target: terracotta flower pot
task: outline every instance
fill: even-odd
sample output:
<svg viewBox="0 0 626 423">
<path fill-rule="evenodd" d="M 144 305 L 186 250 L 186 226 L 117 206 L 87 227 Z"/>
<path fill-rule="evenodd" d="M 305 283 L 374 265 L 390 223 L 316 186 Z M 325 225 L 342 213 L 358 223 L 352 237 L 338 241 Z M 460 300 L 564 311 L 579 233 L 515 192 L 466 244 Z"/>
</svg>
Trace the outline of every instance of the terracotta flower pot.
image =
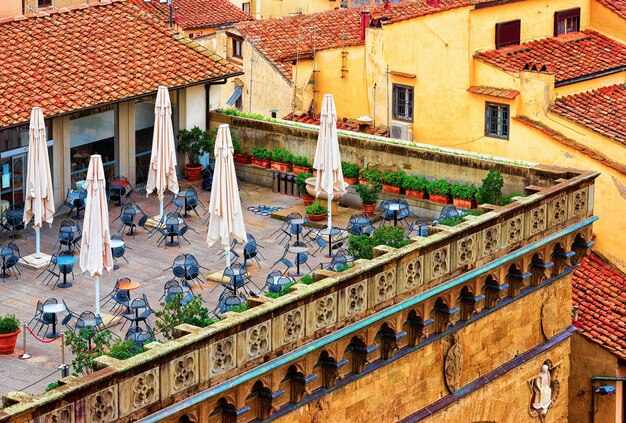
<svg viewBox="0 0 626 423">
<path fill-rule="evenodd" d="M 202 166 L 194 166 L 189 164 L 185 164 L 185 173 L 188 180 L 193 181 L 199 180 L 201 177 Z"/>
<path fill-rule="evenodd" d="M 242 164 L 250 164 L 251 162 L 251 157 L 246 155 L 236 153 L 234 154 L 233 155 L 233 159 L 235 163 Z"/>
<path fill-rule="evenodd" d="M 300 173 L 304 173 L 306 172 L 310 173 L 311 172 L 311 168 L 293 165 L 293 174 L 296 175 Z"/>
<path fill-rule="evenodd" d="M 270 160 L 264 160 L 258 159 L 253 157 L 251 160 L 253 166 L 254 166 L 262 168 L 270 168 Z"/>
<path fill-rule="evenodd" d="M 305 207 L 310 205 L 314 202 L 315 198 L 311 195 L 309 194 L 302 193 L 300 194 L 303 201 Z"/>
<path fill-rule="evenodd" d="M 373 215 L 375 212 L 376 204 L 363 204 L 363 212 L 368 215 Z"/>
<path fill-rule="evenodd" d="M 402 188 L 398 186 L 394 186 L 383 184 L 382 187 L 382 191 L 387 193 L 396 194 L 400 194 L 401 189 Z"/>
<path fill-rule="evenodd" d="M 18 331 L 8 334 L 0 334 L 0 354 L 5 355 L 13 353 L 16 345 L 18 335 L 21 331 L 21 329 L 16 330 Z"/>
<path fill-rule="evenodd" d="M 476 208 L 477 206 L 476 200 L 470 200 L 455 198 L 453 198 L 453 203 L 457 208 L 470 209 Z"/>
<path fill-rule="evenodd" d="M 431 194 L 430 193 L 429 198 L 429 199 L 434 202 L 441 204 L 449 204 L 451 199 L 449 195 Z"/>
<path fill-rule="evenodd" d="M 350 178 L 344 177 L 344 182 L 348 183 L 347 184 L 352 186 L 357 184 L 359 181 L 359 179 L 355 177 L 354 178 Z"/>
<path fill-rule="evenodd" d="M 410 197 L 420 199 L 424 199 L 426 194 L 427 193 L 423 190 L 421 191 L 409 190 L 405 190 L 405 193 L 407 197 Z"/>
<path fill-rule="evenodd" d="M 276 170 L 282 172 L 291 172 L 292 167 L 291 163 L 287 163 L 271 161 L 271 168 L 272 170 Z"/>
<path fill-rule="evenodd" d="M 324 220 L 325 217 L 327 217 L 327 214 L 316 214 L 314 215 L 310 214 L 306 214 L 308 220 L 311 221 L 320 221 Z"/>
</svg>

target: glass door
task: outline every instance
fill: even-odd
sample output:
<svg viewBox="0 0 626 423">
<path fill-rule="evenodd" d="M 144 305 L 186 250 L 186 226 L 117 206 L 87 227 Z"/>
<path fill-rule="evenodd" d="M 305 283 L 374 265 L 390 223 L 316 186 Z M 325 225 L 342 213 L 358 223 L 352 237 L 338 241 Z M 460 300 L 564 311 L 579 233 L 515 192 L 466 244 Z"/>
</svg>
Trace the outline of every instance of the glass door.
<svg viewBox="0 0 626 423">
<path fill-rule="evenodd" d="M 0 205 L 1 210 L 11 204 L 22 202 L 24 201 L 24 187 L 26 175 L 27 159 L 26 153 L 0 159 L 0 164 L 1 178 L 0 183 L 1 188 L 0 195 L 2 202 Z"/>
</svg>

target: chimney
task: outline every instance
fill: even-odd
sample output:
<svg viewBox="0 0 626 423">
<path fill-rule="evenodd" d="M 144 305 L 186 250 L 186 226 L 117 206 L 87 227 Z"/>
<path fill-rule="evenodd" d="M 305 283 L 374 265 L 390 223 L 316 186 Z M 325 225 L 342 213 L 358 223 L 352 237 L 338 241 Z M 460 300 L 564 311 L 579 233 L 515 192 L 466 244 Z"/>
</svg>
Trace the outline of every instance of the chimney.
<svg viewBox="0 0 626 423">
<path fill-rule="evenodd" d="M 385 0 L 384 4 L 384 8 L 385 10 L 389 10 L 390 8 L 390 4 L 389 0 Z"/>
<path fill-rule="evenodd" d="M 362 10 L 360 13 L 360 37 L 361 41 L 364 41 L 365 39 L 366 28 L 370 27 L 371 16 L 370 12 L 367 10 Z"/>
<path fill-rule="evenodd" d="M 427 0 L 427 4 L 432 7 L 439 7 L 439 0 Z"/>
</svg>

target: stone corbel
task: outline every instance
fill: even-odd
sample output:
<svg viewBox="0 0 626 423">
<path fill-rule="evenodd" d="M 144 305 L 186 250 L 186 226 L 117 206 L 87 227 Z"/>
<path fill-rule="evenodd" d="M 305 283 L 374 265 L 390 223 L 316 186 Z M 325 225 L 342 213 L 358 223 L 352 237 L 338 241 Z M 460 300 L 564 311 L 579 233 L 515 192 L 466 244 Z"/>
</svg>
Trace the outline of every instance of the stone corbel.
<svg viewBox="0 0 626 423">
<path fill-rule="evenodd" d="M 281 389 L 274 392 L 268 393 L 261 391 L 259 395 L 261 419 L 266 419 L 270 417 L 273 413 L 278 412 L 280 408 L 275 404 L 275 399 L 279 397 L 285 393 L 285 391 Z"/>
<path fill-rule="evenodd" d="M 496 284 L 485 284 L 485 307 L 489 309 L 494 307 L 500 300 L 504 298 L 504 291 L 509 288 L 509 283 L 504 283 L 500 285 Z"/>
<path fill-rule="evenodd" d="M 565 271 L 566 268 L 571 266 L 571 258 L 576 255 L 575 251 L 571 251 L 567 252 L 554 252 L 552 256 L 554 257 L 555 271 L 557 275 Z"/>
<path fill-rule="evenodd" d="M 460 314 L 460 307 L 455 307 L 453 308 L 435 308 L 437 326 L 435 329 L 436 333 L 441 333 L 447 330 L 447 328 L 454 325 L 458 319 L 458 314 Z"/>
<path fill-rule="evenodd" d="M 403 331 L 398 333 L 387 333 L 381 334 L 380 338 L 380 348 L 381 352 L 380 355 L 381 359 L 386 360 L 390 359 L 393 355 L 395 351 L 399 349 L 398 341 L 408 335 Z"/>
<path fill-rule="evenodd" d="M 573 250 L 575 254 L 572 261 L 575 266 L 579 266 L 585 256 L 591 252 L 591 248 L 595 245 L 595 241 L 584 242 L 580 241 L 576 241 L 573 245 Z"/>
<path fill-rule="evenodd" d="M 549 279 L 551 275 L 550 269 L 554 266 L 554 262 L 548 262 L 544 263 L 535 261 L 533 261 L 531 265 L 531 274 L 532 272 L 531 281 L 531 285 L 536 286 L 540 285 L 543 281 Z"/>
<path fill-rule="evenodd" d="M 527 280 L 531 279 L 532 274 L 533 273 L 529 272 L 524 273 L 507 273 L 507 280 L 509 280 L 509 284 L 510 288 L 509 292 L 509 296 L 512 297 L 518 296 L 522 289 L 527 286 L 529 282 Z"/>
<path fill-rule="evenodd" d="M 308 376 L 296 376 L 291 379 L 293 385 L 292 390 L 294 397 L 292 400 L 295 404 L 301 402 L 305 395 L 310 395 L 312 392 L 310 383 L 316 379 L 317 379 L 317 374 L 312 374 Z"/>
<path fill-rule="evenodd" d="M 233 423 L 242 423 L 248 420 L 244 414 L 250 411 L 250 407 L 244 406 L 236 410 L 229 408 L 223 408 L 222 411 L 223 418 L 222 422 Z"/>
<path fill-rule="evenodd" d="M 474 296 L 461 296 L 461 320 L 465 321 L 470 319 L 473 315 L 480 312 L 482 308 L 478 305 L 485 300 L 485 295 L 481 295 Z"/>
</svg>

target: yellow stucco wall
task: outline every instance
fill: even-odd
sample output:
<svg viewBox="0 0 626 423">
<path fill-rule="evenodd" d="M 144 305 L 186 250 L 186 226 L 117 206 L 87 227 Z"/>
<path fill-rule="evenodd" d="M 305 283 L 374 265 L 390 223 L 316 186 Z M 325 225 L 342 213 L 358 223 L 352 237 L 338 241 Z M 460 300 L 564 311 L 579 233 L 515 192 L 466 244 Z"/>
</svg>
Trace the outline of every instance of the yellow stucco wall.
<svg viewBox="0 0 626 423">
<path fill-rule="evenodd" d="M 21 0 L 4 0 L 0 2 L 0 17 L 7 17 L 21 15 L 22 13 L 22 5 Z"/>
<path fill-rule="evenodd" d="M 622 84 L 626 82 L 626 71 L 624 71 L 593 79 L 557 87 L 555 89 L 557 97 L 566 96 L 586 91 L 597 89 L 598 87 L 618 84 Z M 626 28 L 626 22 L 624 22 L 625 30 Z"/>
<path fill-rule="evenodd" d="M 324 0 L 253 0 L 251 12 L 256 19 L 263 19 L 280 17 L 295 13 L 311 13 L 333 9 L 340 6 L 340 1 Z M 259 1 L 258 7 L 256 1 Z"/>
<path fill-rule="evenodd" d="M 590 11 L 591 9 L 590 23 L 591 27 L 598 29 L 601 32 L 615 39 L 626 42 L 626 35 L 624 19 L 620 17 L 612 11 L 601 4 L 596 0 L 590 0 Z"/>
</svg>

